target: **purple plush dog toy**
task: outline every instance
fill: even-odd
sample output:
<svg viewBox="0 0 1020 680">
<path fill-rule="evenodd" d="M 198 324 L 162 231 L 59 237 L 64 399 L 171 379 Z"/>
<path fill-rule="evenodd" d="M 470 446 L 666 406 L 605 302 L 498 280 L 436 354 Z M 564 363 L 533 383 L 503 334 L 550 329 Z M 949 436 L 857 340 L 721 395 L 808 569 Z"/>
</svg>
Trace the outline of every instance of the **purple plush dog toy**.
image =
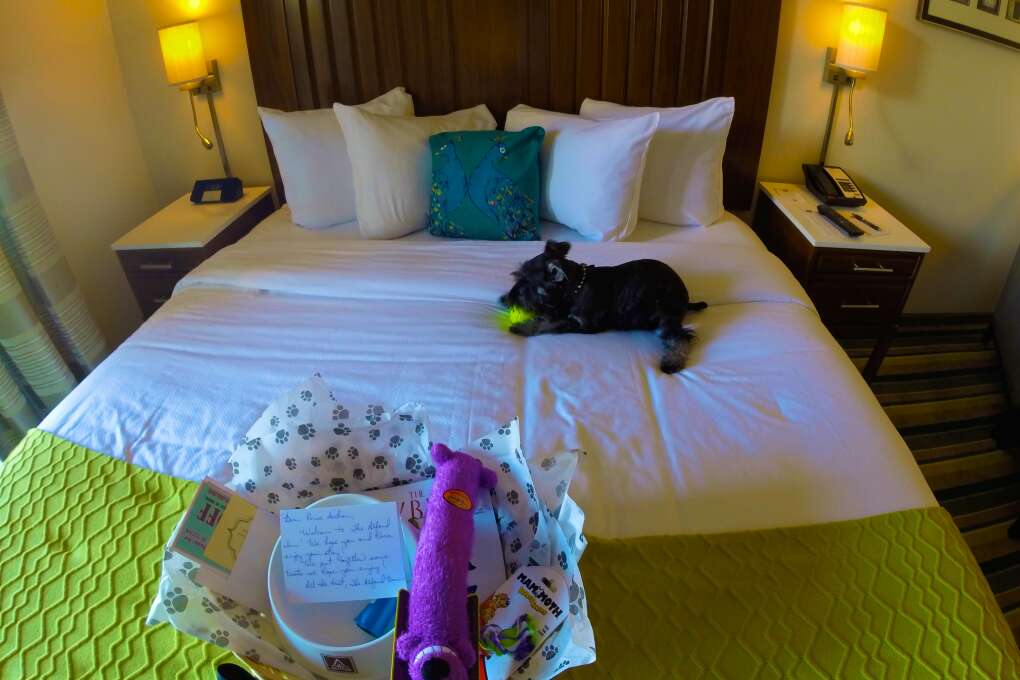
<svg viewBox="0 0 1020 680">
<path fill-rule="evenodd" d="M 427 504 L 424 526 L 418 540 L 410 598 L 407 631 L 397 639 L 396 652 L 405 661 L 414 680 L 464 680 L 477 655 L 476 645 L 470 638 L 466 611 L 468 562 L 473 540 L 473 516 L 479 490 L 495 488 L 497 480 L 495 473 L 484 467 L 475 457 L 452 451 L 443 444 L 434 444 L 431 453 L 437 471 Z"/>
</svg>

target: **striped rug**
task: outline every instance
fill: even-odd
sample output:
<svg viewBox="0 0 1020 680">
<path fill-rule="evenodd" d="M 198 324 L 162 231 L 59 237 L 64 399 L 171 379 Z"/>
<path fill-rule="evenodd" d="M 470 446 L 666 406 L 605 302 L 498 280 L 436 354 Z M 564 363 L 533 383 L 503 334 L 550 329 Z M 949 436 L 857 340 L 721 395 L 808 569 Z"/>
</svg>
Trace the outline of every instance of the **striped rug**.
<svg viewBox="0 0 1020 680">
<path fill-rule="evenodd" d="M 1020 449 L 1000 448 L 993 434 L 1010 405 L 988 316 L 931 317 L 922 315 L 905 317 L 872 388 L 888 415 L 904 437 L 938 500 L 953 516 L 984 571 L 1014 633 L 1020 642 L 1020 540 L 1011 539 L 1006 533 L 1015 518 L 1020 517 Z M 843 345 L 858 367 L 863 368 L 873 342 L 858 340 L 842 340 Z"/>
</svg>

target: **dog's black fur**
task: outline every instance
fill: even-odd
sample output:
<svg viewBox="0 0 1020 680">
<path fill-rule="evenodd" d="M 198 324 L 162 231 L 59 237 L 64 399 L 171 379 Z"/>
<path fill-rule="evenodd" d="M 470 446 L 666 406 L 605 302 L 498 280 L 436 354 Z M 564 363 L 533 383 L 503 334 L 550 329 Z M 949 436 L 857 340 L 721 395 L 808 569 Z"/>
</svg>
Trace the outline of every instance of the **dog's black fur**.
<svg viewBox="0 0 1020 680">
<path fill-rule="evenodd" d="M 637 260 L 610 267 L 584 265 L 566 258 L 571 243 L 548 241 L 543 253 L 522 264 L 513 274 L 515 282 L 511 290 L 499 300 L 505 305 L 523 308 L 534 315 L 533 319 L 510 326 L 510 331 L 523 337 L 549 333 L 597 333 L 609 330 L 656 330 L 666 350 L 659 366 L 663 372 L 671 374 L 684 368 L 694 332 L 682 326 L 686 312 L 705 309 L 705 302 L 691 303 L 688 292 L 680 276 L 666 264 L 656 260 Z"/>
</svg>

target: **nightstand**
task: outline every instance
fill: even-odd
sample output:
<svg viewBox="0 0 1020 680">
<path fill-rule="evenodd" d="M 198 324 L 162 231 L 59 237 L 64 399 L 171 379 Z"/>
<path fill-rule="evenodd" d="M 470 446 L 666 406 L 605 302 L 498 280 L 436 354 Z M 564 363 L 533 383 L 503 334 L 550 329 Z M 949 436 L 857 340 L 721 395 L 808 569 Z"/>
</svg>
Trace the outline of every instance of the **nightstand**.
<svg viewBox="0 0 1020 680">
<path fill-rule="evenodd" d="M 200 263 L 222 248 L 237 241 L 275 209 L 270 187 L 247 187 L 241 199 L 232 203 L 192 204 L 188 193 L 143 222 L 112 244 L 140 307 L 144 318 L 151 316 L 170 296 L 176 283 Z"/>
<path fill-rule="evenodd" d="M 876 344 L 863 371 L 864 377 L 869 381 L 875 377 L 887 351 L 898 321 L 929 246 L 871 198 L 863 207 L 838 209 L 866 234 L 856 238 L 848 237 L 815 211 L 820 201 L 803 186 L 763 181 L 752 225 L 768 249 L 782 260 L 801 283 L 814 303 L 823 322 L 836 338 L 875 338 Z M 879 227 L 880 231 L 853 217 L 856 212 Z"/>
</svg>

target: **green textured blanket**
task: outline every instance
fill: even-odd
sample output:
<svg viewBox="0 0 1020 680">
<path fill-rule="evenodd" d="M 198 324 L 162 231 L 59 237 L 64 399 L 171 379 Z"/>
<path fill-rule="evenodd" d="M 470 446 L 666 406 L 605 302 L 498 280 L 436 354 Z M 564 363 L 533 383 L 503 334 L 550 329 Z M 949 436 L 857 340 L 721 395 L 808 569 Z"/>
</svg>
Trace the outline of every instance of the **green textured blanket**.
<svg viewBox="0 0 1020 680">
<path fill-rule="evenodd" d="M 1010 630 L 976 562 L 948 513 L 938 507 L 897 512 L 849 522 L 718 535 L 659 537 L 609 541 L 593 539 L 581 562 L 598 652 L 596 665 L 578 669 L 577 677 L 646 678 L 1020 678 L 1020 656 Z"/>
<path fill-rule="evenodd" d="M 144 623 L 158 584 L 163 545 L 194 493 L 195 485 L 115 460 L 33 429 L 0 468 L 0 678 L 97 678 L 123 680 L 130 678 L 210 678 L 215 664 L 234 657 L 218 647 L 181 635 L 167 625 L 151 627 Z"/>
<path fill-rule="evenodd" d="M 1008 628 L 974 560 L 948 516 L 941 509 L 923 509 L 828 525 L 709 536 L 681 536 L 608 541 L 592 539 L 582 564 L 598 647 L 597 664 L 572 671 L 578 677 L 655 678 L 665 677 L 762 678 L 885 677 L 905 678 L 1020 677 L 1020 658 Z M 122 463 L 38 431 L 32 431 L 0 469 L 0 678 L 209 678 L 214 665 L 231 657 L 223 650 L 180 634 L 168 626 L 147 627 L 144 622 L 159 576 L 162 546 L 194 491 L 194 485 Z"/>
</svg>

